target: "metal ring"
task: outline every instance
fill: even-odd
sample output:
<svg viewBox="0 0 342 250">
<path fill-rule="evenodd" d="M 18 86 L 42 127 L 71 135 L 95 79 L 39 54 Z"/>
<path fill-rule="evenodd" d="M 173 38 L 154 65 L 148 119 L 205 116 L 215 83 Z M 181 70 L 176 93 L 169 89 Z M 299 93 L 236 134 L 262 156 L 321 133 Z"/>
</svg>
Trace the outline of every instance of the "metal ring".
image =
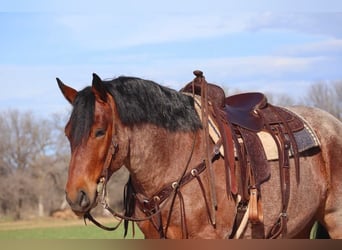
<svg viewBox="0 0 342 250">
<path fill-rule="evenodd" d="M 215 155 L 219 155 L 220 153 L 220 147 L 216 146 L 214 146 L 214 153 Z"/>
<path fill-rule="evenodd" d="M 178 187 L 178 182 L 173 182 L 171 185 L 172 188 L 175 189 Z"/>
<path fill-rule="evenodd" d="M 196 176 L 198 175 L 198 170 L 196 169 L 192 169 L 191 171 L 191 175 L 195 177 Z"/>
<path fill-rule="evenodd" d="M 285 212 L 281 212 L 280 215 L 280 217 L 282 217 L 286 218 L 287 217 L 287 213 Z"/>
<path fill-rule="evenodd" d="M 154 196 L 153 199 L 155 202 L 159 202 L 160 201 L 160 197 L 158 196 Z"/>
</svg>

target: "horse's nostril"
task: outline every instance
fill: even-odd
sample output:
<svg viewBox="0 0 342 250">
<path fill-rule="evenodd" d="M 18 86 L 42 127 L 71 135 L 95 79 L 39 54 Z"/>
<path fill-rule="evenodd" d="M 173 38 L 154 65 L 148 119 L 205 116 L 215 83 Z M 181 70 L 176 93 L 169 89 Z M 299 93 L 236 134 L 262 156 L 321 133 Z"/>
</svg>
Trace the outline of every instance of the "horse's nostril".
<svg viewBox="0 0 342 250">
<path fill-rule="evenodd" d="M 86 193 L 82 190 L 79 193 L 78 199 L 78 203 L 80 207 L 84 209 L 88 207 L 90 205 L 90 201 Z"/>
</svg>

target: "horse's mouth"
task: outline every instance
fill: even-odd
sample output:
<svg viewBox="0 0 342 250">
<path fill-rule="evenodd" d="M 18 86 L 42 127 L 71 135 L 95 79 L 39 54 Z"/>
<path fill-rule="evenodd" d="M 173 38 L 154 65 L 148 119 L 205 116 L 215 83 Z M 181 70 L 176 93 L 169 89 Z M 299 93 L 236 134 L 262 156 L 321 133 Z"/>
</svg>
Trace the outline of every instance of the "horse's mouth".
<svg viewBox="0 0 342 250">
<path fill-rule="evenodd" d="M 75 208 L 76 207 L 71 207 L 72 211 L 79 217 L 81 218 L 85 216 L 85 215 L 90 213 L 92 209 L 96 207 L 97 205 L 97 201 L 96 203 L 97 198 L 96 197 L 97 196 L 96 194 L 94 199 L 91 203 L 90 203 L 88 207 L 84 208 L 77 207 Z"/>
<path fill-rule="evenodd" d="M 66 199 L 75 215 L 82 218 L 83 216 L 84 218 L 88 217 L 92 209 L 96 207 L 99 203 L 103 205 L 106 205 L 106 178 L 101 176 L 100 176 L 92 192 L 88 191 L 79 191 L 76 197 L 77 198 L 70 199 L 67 193 L 66 195 Z"/>
<path fill-rule="evenodd" d="M 87 196 L 81 197 L 77 199 L 78 200 L 74 202 L 69 199 L 67 195 L 66 198 L 66 199 L 69 204 L 71 209 L 75 215 L 81 218 L 84 217 L 91 212 L 91 210 L 97 206 L 100 201 L 101 203 L 102 199 L 102 195 L 96 189 L 95 191 L 91 197 Z"/>
<path fill-rule="evenodd" d="M 82 210 L 84 209 L 76 209 L 71 207 L 71 208 L 75 215 L 79 217 L 80 218 L 84 218 L 88 217 L 89 213 L 90 215 L 91 210 L 97 206 L 96 197 L 97 196 L 96 194 L 94 202 L 89 206 L 89 208 Z"/>
</svg>

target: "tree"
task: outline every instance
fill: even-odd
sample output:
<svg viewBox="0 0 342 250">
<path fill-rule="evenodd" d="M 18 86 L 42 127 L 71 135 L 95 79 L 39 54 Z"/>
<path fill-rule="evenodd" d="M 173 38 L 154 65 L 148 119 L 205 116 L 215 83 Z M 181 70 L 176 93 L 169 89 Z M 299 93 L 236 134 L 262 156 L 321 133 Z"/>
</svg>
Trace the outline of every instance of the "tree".
<svg viewBox="0 0 342 250">
<path fill-rule="evenodd" d="M 0 113 L 0 130 L 3 131 L 0 135 L 0 190 L 0 217 L 5 216 L 20 219 L 29 216 L 41 216 L 50 214 L 53 211 L 64 208 L 65 203 L 65 186 L 67 179 L 68 166 L 70 157 L 70 150 L 68 141 L 64 134 L 64 128 L 67 118 L 66 116 L 54 114 L 50 119 L 43 119 L 35 117 L 32 113 L 28 112 L 22 113 L 16 110 L 10 110 Z M 112 207 L 119 211 L 122 209 L 122 197 L 123 189 L 128 177 L 128 172 L 124 168 L 112 176 L 110 183 L 108 183 L 109 201 Z"/>
<path fill-rule="evenodd" d="M 0 187 L 2 191 L 0 194 L 0 213 L 20 219 L 24 212 L 31 213 L 37 210 L 39 215 L 44 215 L 44 207 L 49 207 L 54 205 L 54 200 L 60 200 L 64 193 L 64 186 L 68 157 L 62 153 L 57 154 L 58 149 L 63 144 L 67 147 L 67 143 L 61 143 L 62 138 L 60 129 L 54 126 L 56 123 L 46 119 L 37 119 L 31 112 L 21 113 L 15 110 L 10 110 L 0 114 L 0 129 L 5 132 L 0 134 Z"/>
<path fill-rule="evenodd" d="M 265 95 L 269 103 L 276 105 L 283 106 L 288 106 L 295 105 L 297 102 L 290 96 L 286 94 L 277 94 L 270 92 L 264 92 Z M 254 92 L 259 90 L 252 89 L 247 91 L 243 91 L 238 89 L 230 89 L 226 86 L 224 86 L 224 90 L 227 97 L 228 96 L 242 93 L 249 92 Z"/>
<path fill-rule="evenodd" d="M 296 101 L 290 96 L 286 94 L 274 94 L 269 92 L 265 93 L 265 94 L 267 98 L 268 102 L 274 105 L 284 106 L 288 106 L 295 105 Z"/>
<path fill-rule="evenodd" d="M 325 81 L 314 83 L 314 84 L 310 86 L 308 93 L 304 100 L 308 105 L 320 108 L 330 113 L 336 117 L 341 120 L 342 118 L 342 81 L 329 82 Z"/>
</svg>

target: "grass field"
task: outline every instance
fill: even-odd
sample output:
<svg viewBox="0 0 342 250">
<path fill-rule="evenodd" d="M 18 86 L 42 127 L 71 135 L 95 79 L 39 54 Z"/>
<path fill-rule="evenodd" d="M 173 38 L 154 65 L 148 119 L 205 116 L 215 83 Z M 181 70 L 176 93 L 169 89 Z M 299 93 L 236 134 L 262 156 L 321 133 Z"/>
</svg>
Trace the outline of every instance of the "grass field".
<svg viewBox="0 0 342 250">
<path fill-rule="evenodd" d="M 68 220 L 48 218 L 41 218 L 43 219 L 19 221 L 0 221 L 0 240 L 7 239 L 11 240 L 16 239 L 124 239 L 123 234 L 124 236 L 123 224 L 116 231 L 106 231 L 101 229 L 89 222 L 85 225 L 83 220 L 77 219 Z M 311 238 L 326 238 L 329 236 L 321 229 L 317 231 L 319 228 L 317 223 L 316 223 L 311 233 Z M 100 222 L 108 226 L 113 226 L 116 224 L 111 217 L 106 219 L 100 219 Z M 144 237 L 140 230 L 135 225 L 135 234 L 134 239 L 143 239 Z M 126 239 L 133 239 L 131 222 Z"/>
<path fill-rule="evenodd" d="M 66 220 L 47 218 L 43 218 L 45 219 L 8 222 L 0 222 L 0 239 L 123 239 L 123 224 L 115 231 L 106 231 L 97 227 L 90 222 L 89 221 L 85 227 L 83 220 Z M 144 237 L 136 225 L 135 228 L 135 239 L 141 239 Z M 115 224 L 112 219 L 102 219 L 101 222 L 108 226 L 113 226 Z M 126 239 L 133 239 L 132 235 L 131 224 Z"/>
</svg>

